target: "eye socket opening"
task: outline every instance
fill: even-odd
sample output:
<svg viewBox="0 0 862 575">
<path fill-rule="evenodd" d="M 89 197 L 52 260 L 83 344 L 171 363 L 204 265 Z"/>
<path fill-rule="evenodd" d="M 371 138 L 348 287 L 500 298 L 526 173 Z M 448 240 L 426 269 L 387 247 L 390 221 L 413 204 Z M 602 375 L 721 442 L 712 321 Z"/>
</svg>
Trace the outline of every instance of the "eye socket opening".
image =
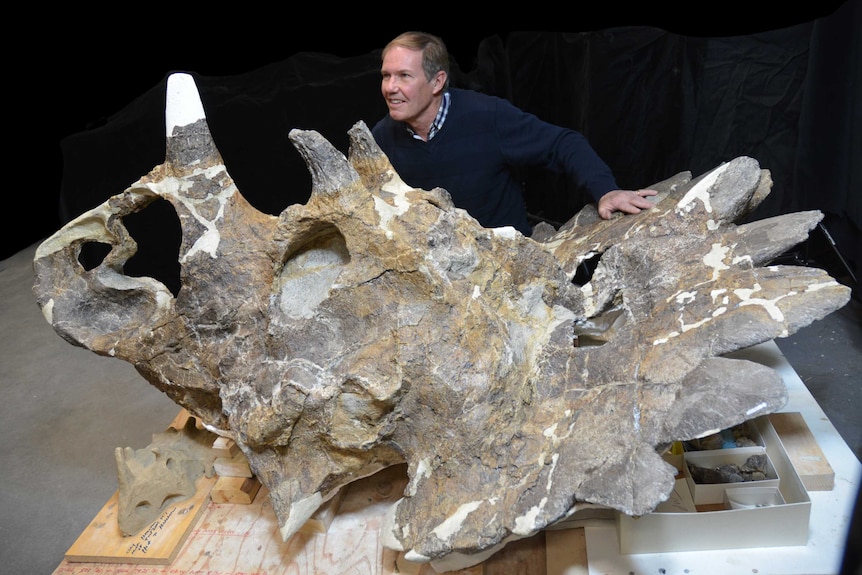
<svg viewBox="0 0 862 575">
<path fill-rule="evenodd" d="M 137 251 L 123 266 L 123 273 L 130 277 L 152 277 L 167 287 L 176 298 L 181 288 L 179 254 L 182 238 L 180 222 L 172 205 L 166 200 L 159 198 L 140 211 L 123 216 L 123 224 L 137 245 Z M 78 261 L 85 270 L 89 271 L 101 266 L 113 247 L 107 243 L 94 241 L 83 244 L 78 256 Z"/>
</svg>

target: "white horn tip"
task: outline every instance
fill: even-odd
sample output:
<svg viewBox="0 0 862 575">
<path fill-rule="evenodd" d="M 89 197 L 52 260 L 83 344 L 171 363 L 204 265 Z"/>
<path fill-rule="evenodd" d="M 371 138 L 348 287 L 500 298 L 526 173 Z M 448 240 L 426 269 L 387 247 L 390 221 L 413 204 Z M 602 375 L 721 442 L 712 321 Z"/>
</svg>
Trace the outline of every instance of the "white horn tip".
<svg viewBox="0 0 862 575">
<path fill-rule="evenodd" d="M 173 134 L 174 128 L 191 124 L 205 118 L 203 107 L 194 79 L 190 74 L 177 73 L 169 76 L 167 82 L 165 117 L 166 123 L 166 136 L 169 137 Z"/>
</svg>

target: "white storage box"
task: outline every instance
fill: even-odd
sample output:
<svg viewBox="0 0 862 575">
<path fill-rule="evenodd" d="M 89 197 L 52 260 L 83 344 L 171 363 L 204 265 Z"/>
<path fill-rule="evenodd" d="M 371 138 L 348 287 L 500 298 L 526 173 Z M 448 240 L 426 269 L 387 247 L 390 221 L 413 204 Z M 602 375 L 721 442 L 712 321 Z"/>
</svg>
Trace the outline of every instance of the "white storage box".
<svg viewBox="0 0 862 575">
<path fill-rule="evenodd" d="M 687 452 L 683 454 L 683 472 L 694 501 L 695 505 L 720 504 L 724 502 L 724 494 L 726 489 L 736 487 L 779 487 L 779 477 L 772 464 L 765 446 L 757 447 L 731 448 L 705 451 Z M 714 469 L 720 466 L 727 465 L 743 466 L 749 458 L 757 455 L 764 455 L 766 459 L 766 466 L 763 470 L 767 479 L 738 482 L 718 483 L 698 483 L 693 476 L 689 466 L 693 465 L 708 469 Z"/>
<path fill-rule="evenodd" d="M 674 552 L 681 551 L 807 545 L 811 502 L 801 480 L 792 465 L 774 428 L 765 416 L 752 420 L 760 441 L 764 445 L 777 478 L 777 486 L 784 503 L 766 506 L 708 511 L 697 511 L 686 478 L 678 479 L 674 495 L 652 513 L 639 517 L 633 517 L 617 512 L 617 524 L 621 554 Z M 725 485 L 719 502 L 723 502 L 726 489 L 745 488 L 753 483 L 747 482 Z M 682 457 L 676 456 L 667 460 L 683 469 Z"/>
<path fill-rule="evenodd" d="M 724 505 L 726 509 L 745 509 L 765 507 L 776 505 L 782 505 L 785 503 L 780 491 L 777 487 L 740 487 L 726 489 L 724 495 Z"/>
</svg>

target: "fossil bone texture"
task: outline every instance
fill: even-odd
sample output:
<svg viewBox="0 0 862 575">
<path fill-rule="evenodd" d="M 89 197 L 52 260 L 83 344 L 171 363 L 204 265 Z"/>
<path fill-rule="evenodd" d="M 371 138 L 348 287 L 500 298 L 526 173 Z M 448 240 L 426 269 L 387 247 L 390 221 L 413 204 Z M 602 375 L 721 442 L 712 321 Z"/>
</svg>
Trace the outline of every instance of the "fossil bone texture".
<svg viewBox="0 0 862 575">
<path fill-rule="evenodd" d="M 211 447 L 216 436 L 204 429 L 197 429 L 194 418 L 189 418 L 182 429 L 171 428 L 162 433 L 153 435 L 153 441 L 144 449 L 135 450 L 130 447 L 115 449 L 118 477 L 118 522 L 122 535 L 129 536 L 137 533 L 152 523 L 170 506 L 193 496 L 196 491 L 196 482 L 202 476 L 213 477 L 215 455 Z"/>
<path fill-rule="evenodd" d="M 123 192 L 74 220 L 40 245 L 34 258 L 36 299 L 50 325 L 68 342 L 132 363 L 143 377 L 218 432 L 237 441 L 259 479 L 269 488 L 283 538 L 289 538 L 321 504 L 350 482 L 391 465 L 407 462 L 409 481 L 402 498 L 387 514 L 382 536 L 386 546 L 443 571 L 481 562 L 509 541 L 529 536 L 569 515 L 579 501 L 603 504 L 630 515 L 646 514 L 671 493 L 675 471 L 657 453 L 672 441 L 696 438 L 782 408 L 787 396 L 782 380 L 770 367 L 722 355 L 791 333 L 847 303 L 851 292 L 819 269 L 765 264 L 805 239 L 822 214 L 805 212 L 737 225 L 771 190 L 770 175 L 749 157 L 736 158 L 693 180 L 687 172 L 652 186 L 659 191 L 654 210 L 604 221 L 589 205 L 558 231 L 544 228 L 528 239 L 510 228 L 486 229 L 452 203 L 444 189 L 416 190 L 402 182 L 361 121 L 354 126 L 347 158 L 316 132 L 293 130 L 289 135 L 313 174 L 311 198 L 274 216 L 258 212 L 243 198 L 227 171 L 209 131 L 197 91 L 189 75 L 168 78 L 166 160 Z M 137 249 L 121 220 L 159 198 L 169 200 L 182 222 L 181 289 L 176 296 L 153 278 L 124 276 L 123 265 Z M 77 262 L 83 243 L 100 241 L 113 247 L 101 264 L 87 271 Z M 579 286 L 572 281 L 581 262 L 601 255 L 591 280 Z"/>
</svg>

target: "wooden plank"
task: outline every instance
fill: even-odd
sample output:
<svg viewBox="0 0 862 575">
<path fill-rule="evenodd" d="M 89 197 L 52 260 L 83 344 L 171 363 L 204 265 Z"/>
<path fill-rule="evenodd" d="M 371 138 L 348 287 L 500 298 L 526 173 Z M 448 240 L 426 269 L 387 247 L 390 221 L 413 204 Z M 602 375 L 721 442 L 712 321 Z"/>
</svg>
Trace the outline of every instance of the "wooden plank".
<svg viewBox="0 0 862 575">
<path fill-rule="evenodd" d="M 546 531 L 546 539 L 547 575 L 589 575 L 585 532 L 583 526 L 578 528 L 551 530 Z"/>
<path fill-rule="evenodd" d="M 253 502 L 261 487 L 260 481 L 255 477 L 248 478 L 242 477 L 219 477 L 211 492 L 211 498 L 214 503 L 249 504 Z"/>
<path fill-rule="evenodd" d="M 231 458 L 235 456 L 240 452 L 239 447 L 232 439 L 220 436 L 215 439 L 212 448 L 216 457 L 222 457 Z"/>
<path fill-rule="evenodd" d="M 331 524 L 339 510 L 342 501 L 348 489 L 343 488 L 338 493 L 323 504 L 315 512 L 298 531 L 306 533 L 318 533 L 323 534 L 327 533 Z"/>
<path fill-rule="evenodd" d="M 437 575 L 431 564 L 405 561 L 403 554 L 381 547 L 380 530 L 385 512 L 402 494 L 407 481 L 405 468 L 395 466 L 353 483 L 344 489 L 343 500 L 325 533 L 299 531 L 286 542 L 281 541 L 278 524 L 264 485 L 253 503 L 244 505 L 210 503 L 171 564 L 133 567 L 121 564 L 72 562 L 65 559 L 52 575 L 125 575 L 143 573 L 147 575 L 175 575 L 189 573 L 205 573 L 209 575 L 233 575 L 239 573 L 253 573 L 257 575 L 293 575 L 300 573 L 375 575 Z M 536 557 L 536 550 L 523 549 L 517 542 L 508 552 L 519 565 L 531 557 Z M 446 574 L 451 575 L 485 575 L 484 563 Z M 498 569 L 495 573 L 520 573 L 516 570 L 504 571 L 498 558 Z"/>
<path fill-rule="evenodd" d="M 399 553 L 387 549 L 383 549 L 383 556 L 382 575 L 437 575 L 438 573 L 430 563 L 418 563 L 409 561 L 404 558 L 403 553 Z M 446 575 L 486 575 L 483 569 L 483 564 L 477 564 L 477 565 L 459 570 L 446 572 Z M 510 572 L 514 575 L 516 571 Z"/>
<path fill-rule="evenodd" d="M 217 457 L 212 464 L 216 474 L 223 477 L 235 477 L 252 478 L 253 474 L 246 456 L 242 453 L 238 453 L 232 457 Z"/>
<path fill-rule="evenodd" d="M 834 487 L 834 471 L 814 438 L 800 412 L 788 412 L 786 413 L 774 413 L 767 416 L 779 437 L 791 462 L 805 487 L 809 491 L 831 491 Z"/>
<path fill-rule="evenodd" d="M 278 524 L 264 486 L 253 504 L 248 505 L 210 504 L 178 555 L 168 567 L 148 567 L 146 575 L 171 575 L 200 572 L 209 575 L 225 575 L 237 573 L 254 573 L 258 575 L 291 575 L 297 573 L 350 573 L 374 575 L 394 575 L 405 572 L 406 562 L 399 560 L 399 554 L 383 549 L 380 543 L 379 531 L 383 513 L 402 493 L 404 484 L 399 473 L 386 474 L 384 469 L 379 476 L 363 479 L 346 488 L 344 499 L 347 503 L 335 516 L 327 533 L 299 532 L 286 542 L 281 541 Z M 126 575 L 130 572 L 128 566 L 96 565 L 63 561 L 54 575 L 79 575 L 97 573 L 101 575 Z M 416 571 L 424 575 L 434 572 Z M 480 571 L 469 575 L 481 575 Z"/>
<path fill-rule="evenodd" d="M 508 543 L 504 548 L 493 555 L 483 563 L 483 575 L 546 575 L 546 548 L 545 543 L 546 531 L 541 531 L 534 536 Z"/>
<path fill-rule="evenodd" d="M 186 409 L 182 408 L 168 427 L 168 429 L 174 429 L 181 432 L 185 427 L 189 419 L 193 419 L 196 429 L 203 429 L 203 423 L 198 419 L 190 414 Z"/>
<path fill-rule="evenodd" d="M 197 481 L 195 495 L 168 508 L 149 526 L 136 535 L 125 537 L 120 530 L 117 515 L 119 508 L 119 491 L 115 493 L 66 553 L 65 558 L 70 562 L 148 564 L 169 565 L 174 559 L 200 516 L 207 507 L 210 491 L 217 479 L 203 476 Z"/>
</svg>

